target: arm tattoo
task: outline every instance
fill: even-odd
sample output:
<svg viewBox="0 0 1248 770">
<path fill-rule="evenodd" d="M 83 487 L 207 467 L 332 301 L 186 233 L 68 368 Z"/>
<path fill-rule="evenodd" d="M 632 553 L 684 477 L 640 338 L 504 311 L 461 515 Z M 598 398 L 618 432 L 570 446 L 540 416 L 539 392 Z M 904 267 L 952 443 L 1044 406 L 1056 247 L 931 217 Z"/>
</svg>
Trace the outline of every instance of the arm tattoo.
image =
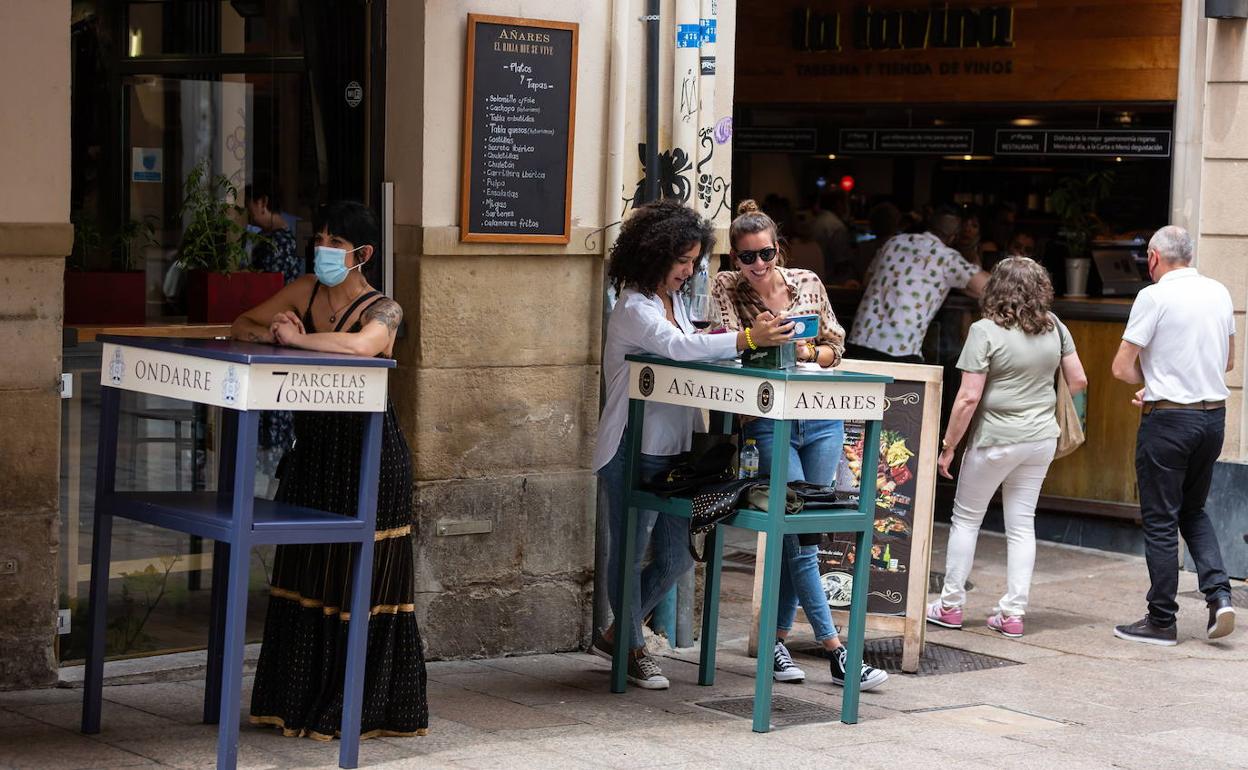
<svg viewBox="0 0 1248 770">
<path fill-rule="evenodd" d="M 391 333 L 397 331 L 403 315 L 403 311 L 398 303 L 388 298 L 377 302 L 368 308 L 361 316 L 361 321 L 365 324 L 376 322 L 385 325 Z"/>
</svg>

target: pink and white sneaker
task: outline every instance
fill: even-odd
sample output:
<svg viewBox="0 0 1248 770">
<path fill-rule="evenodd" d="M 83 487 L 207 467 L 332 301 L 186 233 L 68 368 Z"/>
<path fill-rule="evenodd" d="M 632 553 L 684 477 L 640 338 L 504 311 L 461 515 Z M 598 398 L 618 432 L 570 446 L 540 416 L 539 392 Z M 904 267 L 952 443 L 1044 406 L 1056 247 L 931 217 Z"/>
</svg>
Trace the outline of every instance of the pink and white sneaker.
<svg viewBox="0 0 1248 770">
<path fill-rule="evenodd" d="M 939 598 L 927 606 L 926 617 L 927 621 L 936 625 L 952 629 L 961 629 L 963 624 L 963 611 L 961 607 L 946 608 Z"/>
<path fill-rule="evenodd" d="M 1023 617 L 1019 616 L 1005 616 L 1002 612 L 998 611 L 987 619 L 987 626 L 991 629 L 996 631 L 1009 638 L 1019 638 L 1023 635 L 1024 629 L 1024 624 Z"/>
</svg>

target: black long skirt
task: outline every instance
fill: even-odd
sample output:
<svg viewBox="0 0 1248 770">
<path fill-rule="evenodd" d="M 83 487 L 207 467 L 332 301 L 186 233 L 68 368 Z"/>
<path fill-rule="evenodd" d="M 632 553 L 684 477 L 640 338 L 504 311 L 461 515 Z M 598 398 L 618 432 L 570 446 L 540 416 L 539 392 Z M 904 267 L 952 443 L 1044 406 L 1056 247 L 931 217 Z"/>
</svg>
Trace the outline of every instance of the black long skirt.
<svg viewBox="0 0 1248 770">
<path fill-rule="evenodd" d="M 352 574 L 349 545 L 283 545 L 277 548 L 262 646 L 252 693 L 250 722 L 279 727 L 286 735 L 328 740 L 340 733 Z M 391 404 L 384 415 L 371 601 L 361 727 L 361 737 L 424 735 L 428 726 L 425 662 L 415 614 L 412 536 L 412 475 L 410 453 Z M 296 443 L 283 462 L 278 500 L 355 516 L 364 414 L 301 412 L 294 416 Z"/>
</svg>

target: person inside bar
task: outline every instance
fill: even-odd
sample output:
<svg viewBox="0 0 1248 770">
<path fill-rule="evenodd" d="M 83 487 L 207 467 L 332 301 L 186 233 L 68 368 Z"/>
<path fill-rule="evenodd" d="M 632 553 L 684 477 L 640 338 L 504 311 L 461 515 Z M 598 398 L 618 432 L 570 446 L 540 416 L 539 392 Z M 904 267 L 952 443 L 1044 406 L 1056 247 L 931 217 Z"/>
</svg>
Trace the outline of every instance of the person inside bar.
<svg viewBox="0 0 1248 770">
<path fill-rule="evenodd" d="M 798 360 L 833 368 L 841 359 L 845 331 L 837 321 L 820 278 L 813 271 L 784 267 L 776 225 L 751 199 L 740 202 L 737 217 L 729 228 L 731 255 L 736 270 L 718 273 L 712 292 L 722 327 L 737 332 L 753 323 L 749 319 L 805 315 L 819 315 L 818 337 L 796 347 Z M 773 678 L 781 682 L 804 682 L 805 672 L 795 664 L 785 643 L 795 621 L 799 601 L 819 643 L 829 653 L 832 684 L 843 686 L 845 682 L 847 651 L 839 638 L 820 579 L 818 547 L 822 534 L 784 536 L 776 635 L 773 648 Z M 842 420 L 806 420 L 795 423 L 790 437 L 788 481 L 806 481 L 827 486 L 833 485 L 843 450 L 844 425 Z M 759 450 L 759 468 L 770 468 L 775 420 L 742 417 L 744 438 L 755 440 Z M 860 675 L 861 690 L 875 689 L 888 679 L 887 673 L 863 663 Z"/>
<path fill-rule="evenodd" d="M 276 187 L 267 175 L 257 175 L 256 180 L 245 187 L 245 204 L 249 227 L 255 229 L 262 237 L 251 251 L 251 268 L 263 272 L 282 273 L 284 284 L 289 284 L 304 274 L 304 260 L 298 252 L 296 240 L 288 222 L 281 214 L 281 206 Z M 265 411 L 260 416 L 258 451 L 260 468 L 267 476 L 274 476 L 280 459 L 293 443 L 293 417 L 289 411 Z"/>
<path fill-rule="evenodd" d="M 382 431 L 380 480 L 377 493 L 376 538 L 370 607 L 350 608 L 350 549 L 336 544 L 286 545 L 277 547 L 263 639 L 252 692 L 251 723 L 280 728 L 285 735 L 330 740 L 340 725 L 349 612 L 370 612 L 361 736 L 421 736 L 428 728 L 425 662 L 415 613 L 411 455 L 392 404 L 387 402 Z M 310 350 L 371 356 L 391 356 L 402 315 L 402 307 L 373 288 L 360 272 L 379 249 L 380 234 L 376 215 L 358 202 L 334 202 L 320 209 L 315 221 L 315 275 L 302 276 L 233 322 L 233 339 L 271 343 Z M 360 454 L 365 414 L 301 411 L 294 418 L 295 445 L 284 458 L 277 498 L 281 502 L 352 516 L 356 514 Z"/>
<path fill-rule="evenodd" d="M 952 288 L 959 288 L 974 298 L 981 296 L 989 274 L 968 262 L 952 246 L 960 231 L 960 218 L 955 210 L 943 207 L 932 214 L 923 232 L 896 235 L 884 245 L 877 256 L 849 336 L 845 354 L 846 358 L 923 364 L 922 346 L 926 330 Z"/>
<path fill-rule="evenodd" d="M 616 605 L 620 575 L 619 545 L 624 535 L 625 465 L 629 438 L 628 411 L 629 401 L 628 354 L 650 354 L 681 361 L 729 360 L 748 347 L 773 346 L 792 337 L 794 324 L 768 316 L 756 319 L 752 329 L 732 334 L 697 334 L 684 302 L 677 296 L 702 257 L 709 253 L 714 243 L 712 224 L 687 207 L 671 199 L 640 206 L 624 223 L 609 256 L 608 279 L 619 295 L 608 324 L 603 355 L 604 397 L 593 464 L 607 496 L 609 529 L 608 586 L 616 622 L 596 637 L 590 651 L 610 659 L 621 627 Z M 628 658 L 627 681 L 644 689 L 667 689 L 669 682 L 654 659 L 646 654 L 641 622 L 694 563 L 688 548 L 689 525 L 685 519 L 652 511 L 638 511 L 636 521 L 636 562 L 630 586 L 632 615 L 623 622 L 631 652 Z M 675 466 L 678 455 L 691 449 L 693 432 L 703 430 L 701 410 L 647 401 L 641 440 L 640 475 L 644 481 Z M 649 549 L 652 561 L 642 571 L 641 561 Z"/>
</svg>

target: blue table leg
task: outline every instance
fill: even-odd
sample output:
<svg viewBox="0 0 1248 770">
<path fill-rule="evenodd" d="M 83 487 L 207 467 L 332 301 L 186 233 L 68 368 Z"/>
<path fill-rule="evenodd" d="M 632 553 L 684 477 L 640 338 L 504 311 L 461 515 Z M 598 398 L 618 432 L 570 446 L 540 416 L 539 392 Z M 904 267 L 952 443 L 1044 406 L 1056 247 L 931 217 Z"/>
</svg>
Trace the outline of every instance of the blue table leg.
<svg viewBox="0 0 1248 770">
<path fill-rule="evenodd" d="M 227 580 L 230 561 L 230 545 L 222 541 L 214 541 L 211 590 L 203 723 L 208 724 L 217 724 L 220 712 L 222 676 L 223 642 L 226 611 L 226 602 Z"/>
<path fill-rule="evenodd" d="M 97 460 L 91 574 L 89 589 L 89 605 L 88 636 L 85 668 L 82 722 L 82 733 L 97 734 L 100 730 L 103 670 L 106 635 L 106 623 L 111 551 L 111 534 L 113 518 L 111 507 L 115 486 L 118 422 L 120 390 L 107 386 L 101 387 L 101 407 Z"/>
<path fill-rule="evenodd" d="M 361 728 L 360 724 L 366 665 L 367 640 L 371 613 L 372 566 L 375 541 L 377 493 L 379 481 L 381 436 L 383 412 L 368 415 L 363 432 L 360 478 L 357 502 L 357 516 L 366 522 L 361 540 L 352 545 L 352 585 L 344 689 L 339 766 L 343 768 L 357 768 Z"/>
<path fill-rule="evenodd" d="M 617 612 L 614 623 L 615 629 L 614 647 L 612 661 L 611 692 L 622 693 L 626 690 L 628 657 L 631 651 L 631 605 L 634 599 L 639 601 L 641 597 L 634 597 L 630 588 L 634 578 L 637 545 L 636 536 L 637 511 L 633 503 L 633 490 L 637 488 L 640 475 L 639 462 L 644 416 L 644 401 L 631 400 L 628 425 L 629 437 L 626 448 L 624 479 L 624 502 L 625 513 L 621 542 L 615 546 L 620 549 L 619 566 L 619 577 L 615 605 Z"/>
<path fill-rule="evenodd" d="M 239 414 L 233 482 L 233 505 L 230 540 L 231 549 L 226 587 L 227 600 L 221 679 L 221 700 L 219 713 L 217 768 L 227 770 L 236 767 L 239 735 L 239 713 L 245 634 L 254 502 L 254 483 L 259 412 L 243 412 Z"/>
<path fill-rule="evenodd" d="M 220 712 L 223 642 L 227 600 L 227 581 L 230 558 L 230 545 L 225 542 L 217 540 L 214 544 L 204 703 L 204 724 L 217 724 Z M 217 492 L 219 499 L 230 501 L 234 492 L 234 479 L 238 432 L 238 412 L 234 410 L 222 409 L 221 432 L 218 444 L 218 469 Z"/>
<path fill-rule="evenodd" d="M 755 693 L 753 708 L 753 731 L 766 732 L 770 730 L 770 719 L 774 663 L 771 652 L 776 630 L 779 582 L 782 568 L 785 507 L 787 488 L 789 451 L 791 424 L 786 419 L 774 422 L 773 446 L 769 485 L 767 534 L 764 553 L 759 555 L 764 572 L 759 619 Z"/>
<path fill-rule="evenodd" d="M 857 533 L 852 593 L 847 634 L 846 678 L 843 695 L 841 722 L 852 725 L 857 722 L 861 679 L 860 675 L 864 643 L 866 606 L 868 599 L 868 584 L 870 571 L 873 525 L 876 506 L 876 469 L 878 464 L 881 420 L 867 421 L 862 466 L 859 510 L 866 519 L 866 527 Z"/>
<path fill-rule="evenodd" d="M 705 575 L 704 598 L 699 669 L 699 684 L 705 686 L 714 685 L 715 676 L 717 637 L 720 594 L 722 581 L 723 545 L 722 533 L 716 528 L 709 533 L 706 539 L 707 559 Z"/>
</svg>

